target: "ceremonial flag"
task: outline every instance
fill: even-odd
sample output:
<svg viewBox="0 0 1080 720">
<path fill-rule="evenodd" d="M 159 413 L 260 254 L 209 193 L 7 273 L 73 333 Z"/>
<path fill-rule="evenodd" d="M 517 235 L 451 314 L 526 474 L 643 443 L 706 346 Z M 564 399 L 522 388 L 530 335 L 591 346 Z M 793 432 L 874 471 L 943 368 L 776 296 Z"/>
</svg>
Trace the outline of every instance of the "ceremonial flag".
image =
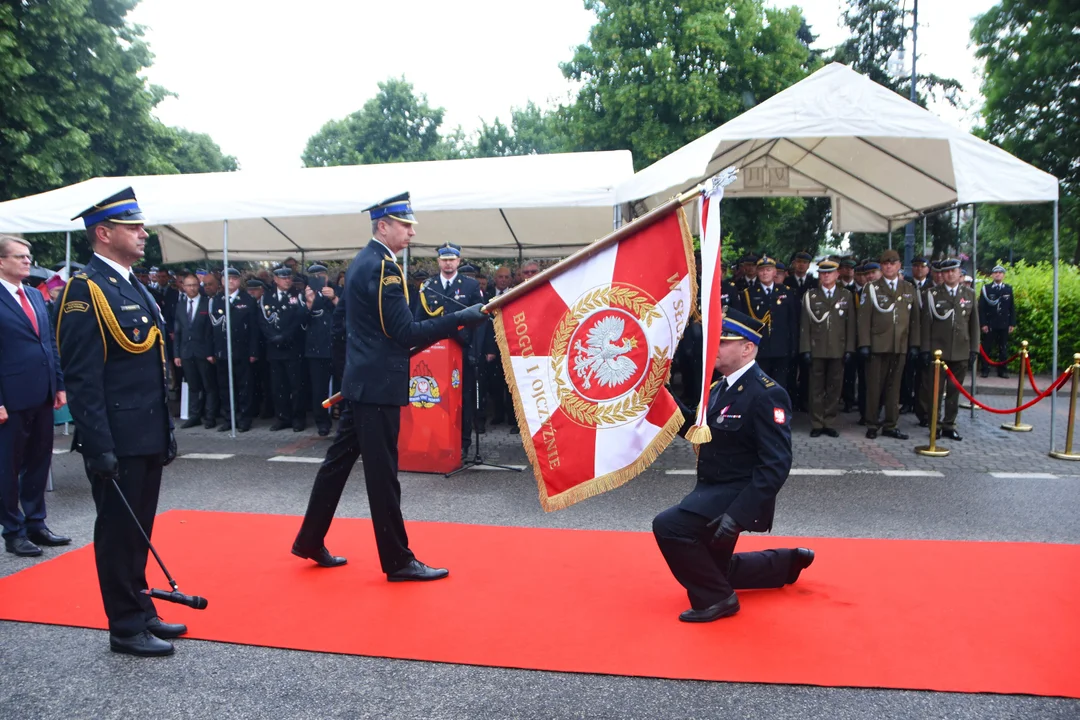
<svg viewBox="0 0 1080 720">
<path fill-rule="evenodd" d="M 546 512 L 564 507 L 623 484 L 646 468 L 668 445 L 684 422 L 681 412 L 666 388 L 672 358 L 695 304 L 696 284 L 692 240 L 682 204 L 688 200 L 679 197 L 612 233 L 488 305 L 497 310 L 495 326 L 506 378 L 510 387 L 524 445 L 538 484 L 540 503 Z"/>
</svg>

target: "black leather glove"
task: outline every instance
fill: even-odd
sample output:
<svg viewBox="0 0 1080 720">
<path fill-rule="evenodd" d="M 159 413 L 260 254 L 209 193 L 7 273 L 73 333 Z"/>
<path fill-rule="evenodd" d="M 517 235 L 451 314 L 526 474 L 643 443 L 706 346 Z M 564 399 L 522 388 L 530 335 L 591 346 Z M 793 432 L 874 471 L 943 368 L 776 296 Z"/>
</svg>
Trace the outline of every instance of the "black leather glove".
<svg viewBox="0 0 1080 720">
<path fill-rule="evenodd" d="M 910 363 L 914 363 L 919 358 L 920 352 L 920 347 L 910 347 L 907 354 L 907 361 Z"/>
<path fill-rule="evenodd" d="M 924 351 L 920 353 L 921 362 L 924 367 L 929 367 L 931 364 L 931 352 Z"/>
<path fill-rule="evenodd" d="M 87 471 L 91 474 L 105 480 L 118 477 L 118 461 L 114 452 L 109 451 L 100 455 L 90 456 L 84 457 L 84 461 Z"/>
<path fill-rule="evenodd" d="M 177 457 L 177 445 L 174 432 L 170 429 L 168 443 L 163 462 L 163 466 L 167 466 Z"/>
<path fill-rule="evenodd" d="M 811 353 L 805 352 L 801 354 L 800 358 L 803 365 L 809 365 L 811 362 Z"/>
<path fill-rule="evenodd" d="M 481 324 L 490 317 L 482 311 L 483 304 L 477 303 L 463 310 L 459 311 L 455 314 L 459 323 L 466 326 L 471 326 Z"/>
<path fill-rule="evenodd" d="M 859 355 L 863 358 L 868 359 L 871 353 L 869 346 L 862 346 L 858 348 Z"/>
<path fill-rule="evenodd" d="M 974 351 L 969 353 L 969 369 L 974 369 L 976 365 L 978 357 L 978 352 Z"/>
<path fill-rule="evenodd" d="M 726 513 L 709 522 L 706 527 L 711 529 L 716 528 L 712 541 L 714 543 L 729 541 L 739 535 L 744 529 L 732 518 Z"/>
<path fill-rule="evenodd" d="M 844 352 L 842 359 L 843 364 L 845 365 L 849 364 L 852 358 L 852 352 Z"/>
</svg>

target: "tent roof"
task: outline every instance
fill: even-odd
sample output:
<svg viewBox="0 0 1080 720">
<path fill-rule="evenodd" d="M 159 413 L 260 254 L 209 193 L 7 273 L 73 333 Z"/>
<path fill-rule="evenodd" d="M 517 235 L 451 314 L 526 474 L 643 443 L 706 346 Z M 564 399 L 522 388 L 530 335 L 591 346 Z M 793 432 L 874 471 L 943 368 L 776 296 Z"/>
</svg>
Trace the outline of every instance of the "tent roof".
<svg viewBox="0 0 1080 720">
<path fill-rule="evenodd" d="M 370 223 L 362 209 L 408 189 L 419 224 L 412 247 L 421 254 L 448 240 L 461 244 L 472 257 L 557 256 L 611 232 L 616 186 L 633 175 L 631 153 L 618 151 L 299 169 L 274 172 L 241 172 L 92 179 L 42 194 L 0 203 L 0 232 L 19 233 L 79 230 L 83 225 L 68 218 L 128 185 L 133 186 L 151 226 L 158 230 L 166 263 L 221 257 L 223 220 L 228 220 L 229 259 L 275 259 L 304 252 L 308 259 L 349 257 L 370 238 Z"/>
<path fill-rule="evenodd" d="M 926 110 L 843 65 L 833 63 L 646 168 L 618 188 L 620 203 L 643 202 L 648 210 L 733 164 L 741 170 L 736 181 L 725 189 L 725 197 L 826 196 L 832 199 L 835 231 L 885 232 L 898 227 L 926 212 L 955 204 L 1048 202 L 1058 199 L 1058 179 L 947 123 Z"/>
</svg>

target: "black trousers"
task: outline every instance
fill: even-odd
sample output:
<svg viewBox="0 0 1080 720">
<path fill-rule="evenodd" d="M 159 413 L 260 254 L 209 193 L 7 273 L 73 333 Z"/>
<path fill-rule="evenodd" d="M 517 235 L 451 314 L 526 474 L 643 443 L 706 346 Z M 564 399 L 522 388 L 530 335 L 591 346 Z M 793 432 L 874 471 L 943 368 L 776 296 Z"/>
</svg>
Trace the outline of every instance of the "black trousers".
<svg viewBox="0 0 1080 720">
<path fill-rule="evenodd" d="M 1007 327 L 998 329 L 992 328 L 983 337 L 983 347 L 989 357 L 996 362 L 1002 362 L 1008 358 L 1007 350 L 1009 335 Z M 980 358 L 980 364 L 984 375 L 989 374 L 991 367 L 986 361 Z M 999 376 L 1005 376 L 1007 372 L 1007 366 L 999 366 L 994 368 Z"/>
<path fill-rule="evenodd" d="M 273 389 L 268 361 L 261 357 L 252 367 L 252 410 L 253 416 L 258 415 L 264 418 L 274 417 L 273 394 Z"/>
<path fill-rule="evenodd" d="M 505 422 L 510 423 L 514 422 L 515 415 L 511 393 L 508 386 L 502 368 L 501 362 L 498 358 L 490 363 L 485 358 L 487 392 L 490 398 L 493 422 L 497 424 Z"/>
<path fill-rule="evenodd" d="M 35 408 L 9 411 L 8 421 L 0 425 L 0 523 L 5 538 L 13 538 L 26 535 L 27 530 L 39 530 L 45 527 L 46 510 L 45 491 L 52 460 L 53 438 L 53 401 L 46 401 Z"/>
<path fill-rule="evenodd" d="M 330 388 L 332 371 L 330 358 L 305 358 L 308 372 L 311 404 L 315 424 L 318 429 L 330 429 L 331 421 L 328 409 L 322 406 L 322 402 L 333 394 Z"/>
<path fill-rule="evenodd" d="M 778 588 L 784 586 L 796 553 L 795 549 L 769 550 L 734 554 L 736 539 L 724 544 L 710 544 L 715 530 L 706 527 L 710 519 L 676 506 L 663 511 L 654 518 L 653 531 L 658 545 L 674 577 L 686 590 L 693 609 L 704 609 L 729 597 L 737 589 Z"/>
<path fill-rule="evenodd" d="M 158 615 L 151 599 L 140 591 L 147 588 L 146 567 L 149 549 L 111 480 L 103 480 L 87 471 L 97 512 L 94 528 L 94 551 L 99 583 L 110 632 L 119 636 L 132 636 L 145 630 L 147 621 Z M 146 533 L 151 536 L 156 513 L 163 466 L 162 455 L 132 457 L 120 457 L 117 483 Z"/>
<path fill-rule="evenodd" d="M 383 572 L 390 573 L 400 569 L 413 560 L 400 507 L 401 490 L 397 476 L 398 464 L 398 437 L 400 426 L 400 407 L 368 404 L 345 401 L 335 437 L 316 476 L 305 515 L 295 543 L 300 550 L 310 554 L 322 547 L 348 477 L 358 458 L 363 456 L 363 468 L 376 544 Z"/>
<path fill-rule="evenodd" d="M 186 358 L 181 360 L 184 373 L 184 380 L 188 383 L 189 389 L 188 415 L 190 419 L 201 419 L 208 422 L 216 418 L 220 409 L 220 400 L 218 391 L 217 372 L 215 367 L 205 358 Z"/>
<path fill-rule="evenodd" d="M 462 425 L 461 429 L 462 447 L 462 454 L 466 452 L 471 445 L 474 419 L 477 414 L 476 403 L 477 399 L 476 372 L 476 367 L 469 362 L 468 358 L 463 355 L 462 380 Z"/>
<path fill-rule="evenodd" d="M 252 384 L 253 365 L 248 356 L 234 355 L 233 360 L 233 384 L 236 396 L 236 421 L 238 426 L 250 426 L 253 415 Z M 231 402 L 228 366 L 228 359 L 219 357 L 216 363 L 216 372 L 217 384 L 221 401 L 221 413 L 226 423 L 231 422 Z"/>
<path fill-rule="evenodd" d="M 916 409 L 917 416 L 920 421 L 924 418 L 918 414 L 918 399 L 921 375 L 923 368 L 921 362 L 906 362 L 904 368 L 903 379 L 900 392 L 900 400 L 901 406 L 909 406 Z"/>
<path fill-rule="evenodd" d="M 306 411 L 305 383 L 302 374 L 302 360 L 298 358 L 280 360 L 276 359 L 269 360 L 273 393 L 273 407 L 278 421 L 298 427 L 305 425 Z"/>
</svg>

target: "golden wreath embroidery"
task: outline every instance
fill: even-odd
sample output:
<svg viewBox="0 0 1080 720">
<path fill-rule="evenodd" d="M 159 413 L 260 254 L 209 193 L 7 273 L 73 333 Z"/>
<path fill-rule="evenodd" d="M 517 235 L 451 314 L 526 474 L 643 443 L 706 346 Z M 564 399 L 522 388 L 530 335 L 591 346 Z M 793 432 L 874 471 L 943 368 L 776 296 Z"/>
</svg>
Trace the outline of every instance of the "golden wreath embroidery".
<svg viewBox="0 0 1080 720">
<path fill-rule="evenodd" d="M 641 386 L 618 402 L 603 405 L 583 399 L 573 391 L 564 374 L 564 361 L 569 341 L 576 328 L 589 313 L 607 307 L 621 307 L 635 315 L 648 327 L 662 315 L 650 300 L 630 287 L 604 287 L 586 293 L 562 318 L 553 335 L 551 350 L 551 363 L 561 407 L 570 418 L 583 425 L 593 426 L 625 423 L 646 412 L 658 392 L 665 382 L 668 368 L 668 349 L 654 346 L 650 359 L 650 369 Z"/>
</svg>

